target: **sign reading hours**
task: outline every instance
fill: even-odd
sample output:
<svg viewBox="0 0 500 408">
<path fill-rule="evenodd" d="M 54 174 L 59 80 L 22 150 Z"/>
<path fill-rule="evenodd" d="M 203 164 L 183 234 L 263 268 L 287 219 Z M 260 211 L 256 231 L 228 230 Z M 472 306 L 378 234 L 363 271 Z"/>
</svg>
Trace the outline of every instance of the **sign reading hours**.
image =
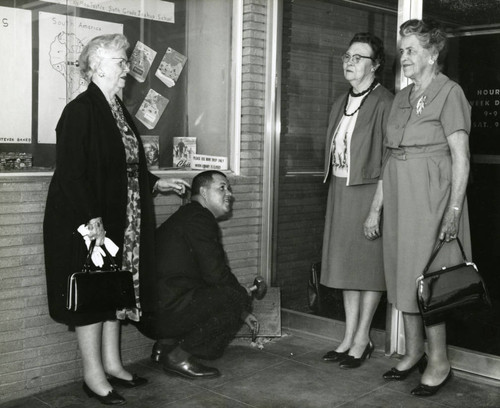
<svg viewBox="0 0 500 408">
<path fill-rule="evenodd" d="M 489 33 L 477 35 L 466 35 L 449 38 L 449 53 L 445 73 L 461 85 L 472 108 L 472 123 L 470 137 L 471 154 L 494 155 L 500 155 L 500 53 L 496 50 L 500 50 L 500 33 Z"/>
</svg>

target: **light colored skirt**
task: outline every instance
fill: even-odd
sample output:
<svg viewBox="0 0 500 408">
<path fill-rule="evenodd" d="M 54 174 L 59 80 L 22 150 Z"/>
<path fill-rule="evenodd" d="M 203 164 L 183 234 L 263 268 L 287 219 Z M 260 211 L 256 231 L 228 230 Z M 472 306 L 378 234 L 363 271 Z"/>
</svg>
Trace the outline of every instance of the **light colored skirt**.
<svg viewBox="0 0 500 408">
<path fill-rule="evenodd" d="M 331 176 L 327 204 L 323 245 L 321 273 L 321 284 L 332 288 L 358 290 L 386 291 L 383 266 L 382 245 L 381 238 L 371 241 L 364 237 L 363 226 L 368 214 L 378 184 L 370 184 L 351 186 L 346 186 L 346 179 Z"/>
<path fill-rule="evenodd" d="M 410 313 L 419 313 L 416 298 L 416 280 L 422 273 L 438 238 L 440 224 L 448 203 L 451 186 L 451 158 L 448 152 L 434 152 L 428 153 L 424 147 L 422 156 L 403 160 L 391 156 L 386 164 L 383 183 L 384 199 L 384 210 L 383 243 L 388 302 L 393 303 L 398 310 Z M 462 258 L 456 241 L 444 245 L 433 264 L 430 271 L 460 263 Z M 471 253 L 471 247 L 467 201 L 465 200 L 459 227 L 459 237 L 469 258 Z"/>
</svg>

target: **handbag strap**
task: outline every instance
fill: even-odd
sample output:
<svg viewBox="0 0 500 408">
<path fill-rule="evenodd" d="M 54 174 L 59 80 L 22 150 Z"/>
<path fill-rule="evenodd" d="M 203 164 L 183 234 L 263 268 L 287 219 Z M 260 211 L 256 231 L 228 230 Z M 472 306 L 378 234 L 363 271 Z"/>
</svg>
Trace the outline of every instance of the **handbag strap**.
<svg viewBox="0 0 500 408">
<path fill-rule="evenodd" d="M 90 272 L 91 270 L 91 256 L 93 251 L 95 247 L 96 241 L 94 238 L 90 243 L 87 255 L 82 270 L 82 272 Z M 113 256 L 107 250 L 105 245 L 102 245 L 101 247 L 108 258 L 109 260 L 110 268 L 114 271 L 119 271 L 119 269 Z"/>
<path fill-rule="evenodd" d="M 445 240 L 438 240 L 426 266 L 423 271 L 423 275 L 425 275 L 428 271 L 432 263 L 443 246 L 446 242 Z M 466 255 L 461 242 L 459 238 L 457 236 L 456 241 L 460 249 L 464 262 L 468 262 Z"/>
</svg>

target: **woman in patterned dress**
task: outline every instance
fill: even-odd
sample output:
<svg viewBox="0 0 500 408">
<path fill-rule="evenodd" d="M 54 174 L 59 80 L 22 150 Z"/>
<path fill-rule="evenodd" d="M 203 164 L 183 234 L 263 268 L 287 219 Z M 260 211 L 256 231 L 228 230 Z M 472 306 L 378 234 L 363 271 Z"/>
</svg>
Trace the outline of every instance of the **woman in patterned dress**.
<svg viewBox="0 0 500 408">
<path fill-rule="evenodd" d="M 182 179 L 160 179 L 148 171 L 143 147 L 137 130 L 129 114 L 117 94 L 124 86 L 129 67 L 126 51 L 129 46 L 127 39 L 120 33 L 95 37 L 84 48 L 79 58 L 79 66 L 83 76 L 89 80 L 89 88 L 66 106 L 57 125 L 56 168 L 49 187 L 44 222 L 44 239 L 48 300 L 50 315 L 56 321 L 75 327 L 83 364 L 84 389 L 89 396 L 95 397 L 105 404 L 123 404 L 125 399 L 113 389 L 113 385 L 131 387 L 144 384 L 146 380 L 131 374 L 122 366 L 119 350 L 119 320 L 127 318 L 138 322 L 142 310 L 154 309 L 154 299 L 140 297 L 141 293 L 153 293 L 149 288 L 155 286 L 153 242 L 154 236 L 153 191 L 183 194 L 188 184 Z M 107 237 L 117 245 L 118 251 L 115 257 L 117 264 L 133 273 L 137 307 L 132 310 L 124 310 L 108 313 L 73 313 L 66 309 L 66 288 L 68 275 L 81 269 L 87 250 L 83 237 L 85 233 L 100 246 Z"/>
<path fill-rule="evenodd" d="M 404 75 L 414 82 L 396 95 L 389 118 L 387 129 L 387 145 L 389 156 L 384 172 L 383 196 L 384 208 L 384 256 L 388 301 L 403 313 L 406 346 L 403 358 L 390 370 L 383 375 L 386 380 L 403 380 L 417 367 L 423 372 L 420 384 L 412 390 L 412 395 L 427 396 L 435 394 L 451 377 L 451 368 L 447 356 L 445 322 L 425 327 L 428 344 L 428 357 L 424 351 L 424 330 L 416 299 L 416 279 L 422 272 L 438 239 L 450 241 L 459 236 L 466 252 L 470 257 L 470 237 L 467 204 L 465 196 L 469 170 L 469 146 L 468 137 L 471 125 L 471 108 L 460 86 L 440 72 L 446 43 L 446 32 L 432 20 L 409 20 L 401 25 L 400 59 Z M 444 245 L 433 264 L 434 269 L 459 263 L 462 259 L 457 243 Z"/>
</svg>

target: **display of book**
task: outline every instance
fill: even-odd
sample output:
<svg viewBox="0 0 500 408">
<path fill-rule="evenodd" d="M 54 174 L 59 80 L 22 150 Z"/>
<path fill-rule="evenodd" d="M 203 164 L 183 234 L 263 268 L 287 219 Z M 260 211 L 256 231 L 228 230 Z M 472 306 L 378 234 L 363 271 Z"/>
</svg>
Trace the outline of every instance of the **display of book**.
<svg viewBox="0 0 500 408">
<path fill-rule="evenodd" d="M 135 116 L 140 121 L 149 129 L 153 129 L 158 122 L 169 101 L 168 99 L 152 89 L 150 89 Z"/>
<path fill-rule="evenodd" d="M 173 49 L 169 47 L 166 52 L 155 74 L 159 79 L 169 87 L 173 87 L 179 77 L 186 62 L 187 57 L 181 54 Z"/>
<path fill-rule="evenodd" d="M 173 137 L 173 167 L 191 168 L 192 158 L 195 153 L 196 155 L 196 137 Z"/>
<path fill-rule="evenodd" d="M 147 161 L 148 169 L 159 169 L 159 135 L 143 135 L 141 137 Z"/>
<path fill-rule="evenodd" d="M 157 53 L 156 51 L 139 41 L 138 40 L 130 58 L 130 69 L 129 74 L 133 77 L 139 82 L 144 82 L 148 74 L 154 59 Z"/>
</svg>

